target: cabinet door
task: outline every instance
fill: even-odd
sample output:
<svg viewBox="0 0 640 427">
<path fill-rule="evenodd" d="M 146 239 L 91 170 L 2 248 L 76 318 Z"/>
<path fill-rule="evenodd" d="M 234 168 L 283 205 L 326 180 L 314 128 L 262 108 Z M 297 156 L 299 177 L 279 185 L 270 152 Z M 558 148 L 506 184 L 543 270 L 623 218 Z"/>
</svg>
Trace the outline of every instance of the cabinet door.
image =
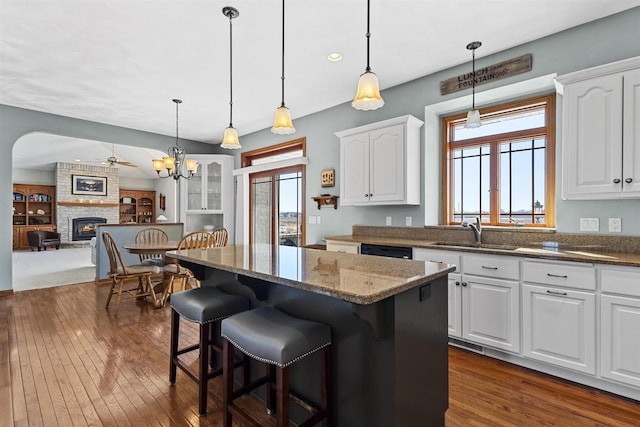
<svg viewBox="0 0 640 427">
<path fill-rule="evenodd" d="M 370 140 L 369 144 L 370 156 L 370 175 L 369 179 L 370 185 L 370 202 L 401 202 L 405 200 L 405 160 L 404 125 L 395 125 L 370 132 Z"/>
<path fill-rule="evenodd" d="M 327 241 L 326 249 L 327 251 L 336 252 L 356 254 L 360 254 L 360 244 L 358 243 L 345 242 L 331 241 Z"/>
<path fill-rule="evenodd" d="M 623 78 L 621 73 L 568 84 L 564 91 L 563 150 L 563 197 L 569 199 L 596 199 L 620 197 L 622 186 L 622 132 Z"/>
<path fill-rule="evenodd" d="M 210 211 L 222 211 L 222 180 L 223 178 L 222 173 L 223 167 L 222 162 L 215 160 L 211 160 L 206 163 L 206 175 L 204 185 L 205 191 L 203 192 L 204 196 L 203 204 L 204 203 L 205 210 Z"/>
<path fill-rule="evenodd" d="M 471 276 L 465 274 L 462 278 L 463 338 L 472 341 L 516 353 L 520 352 L 520 286 L 519 282 Z"/>
<path fill-rule="evenodd" d="M 462 337 L 462 294 L 461 275 L 450 273 L 448 277 L 448 335 L 460 338 Z"/>
<path fill-rule="evenodd" d="M 369 174 L 370 170 L 369 153 L 369 133 L 368 132 L 342 138 L 340 143 L 341 151 L 341 170 L 340 179 L 341 185 L 340 202 L 342 205 L 363 204 L 369 203 Z"/>
<path fill-rule="evenodd" d="M 596 371 L 595 360 L 595 340 L 596 336 L 595 319 L 595 294 L 590 292 L 582 292 L 565 289 L 523 285 L 523 352 L 525 356 L 567 368 L 594 375 Z"/>
<path fill-rule="evenodd" d="M 601 295 L 601 373 L 603 377 L 619 381 L 640 388 L 640 299 L 613 296 L 609 295 Z"/>
<path fill-rule="evenodd" d="M 186 195 L 186 204 L 185 208 L 187 212 L 201 212 L 205 207 L 203 200 L 203 189 L 205 185 L 206 171 L 206 165 L 199 161 L 199 166 L 197 171 L 190 180 L 181 180 L 185 183 L 183 188 L 187 190 L 182 193 Z"/>
<path fill-rule="evenodd" d="M 623 197 L 640 197 L 640 70 L 635 70 L 624 73 L 623 77 L 624 81 L 623 132 L 623 174 L 622 178 L 623 192 Z"/>
</svg>

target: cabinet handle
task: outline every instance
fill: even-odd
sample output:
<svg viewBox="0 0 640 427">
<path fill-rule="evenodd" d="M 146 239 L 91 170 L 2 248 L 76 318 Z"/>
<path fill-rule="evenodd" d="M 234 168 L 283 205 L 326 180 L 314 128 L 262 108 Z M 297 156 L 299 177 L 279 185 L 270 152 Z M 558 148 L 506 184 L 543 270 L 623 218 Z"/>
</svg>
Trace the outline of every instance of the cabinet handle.
<svg viewBox="0 0 640 427">
<path fill-rule="evenodd" d="M 622 181 L 618 178 L 614 178 L 616 179 L 613 179 L 613 183 L 617 184 L 621 182 Z"/>
<path fill-rule="evenodd" d="M 460 282 L 458 281 L 456 281 L 455 284 L 455 286 L 460 286 Z"/>
<path fill-rule="evenodd" d="M 565 296 L 568 294 L 565 292 L 561 292 L 557 291 L 547 290 L 546 292 L 549 294 L 554 295 L 561 296 Z"/>
<path fill-rule="evenodd" d="M 437 263 L 445 263 L 442 261 L 434 260 L 430 260 L 430 262 Z"/>
<path fill-rule="evenodd" d="M 467 282 L 463 282 L 461 283 L 463 287 L 467 287 L 468 283 L 467 285 Z"/>
<path fill-rule="evenodd" d="M 483 269 L 496 270 L 498 270 L 498 267 L 495 267 L 485 266 L 484 265 L 480 267 Z"/>
<path fill-rule="evenodd" d="M 626 178 L 625 181 L 626 183 L 630 183 L 634 180 L 631 178 Z"/>
<path fill-rule="evenodd" d="M 566 275 L 559 275 L 548 273 L 547 274 L 548 277 L 561 278 L 565 279 L 569 277 Z"/>
</svg>

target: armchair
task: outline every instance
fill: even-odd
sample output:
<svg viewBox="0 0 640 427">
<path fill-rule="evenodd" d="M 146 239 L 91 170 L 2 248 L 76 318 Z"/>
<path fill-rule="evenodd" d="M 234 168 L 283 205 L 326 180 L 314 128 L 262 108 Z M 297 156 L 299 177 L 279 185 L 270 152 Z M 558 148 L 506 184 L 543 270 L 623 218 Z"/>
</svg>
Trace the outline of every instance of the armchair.
<svg viewBox="0 0 640 427">
<path fill-rule="evenodd" d="M 40 252 L 42 247 L 46 252 L 47 246 L 55 246 L 58 250 L 60 246 L 60 234 L 56 232 L 51 231 L 37 230 L 32 231 L 28 231 L 27 234 L 29 245 L 32 251 L 37 248 Z"/>
</svg>

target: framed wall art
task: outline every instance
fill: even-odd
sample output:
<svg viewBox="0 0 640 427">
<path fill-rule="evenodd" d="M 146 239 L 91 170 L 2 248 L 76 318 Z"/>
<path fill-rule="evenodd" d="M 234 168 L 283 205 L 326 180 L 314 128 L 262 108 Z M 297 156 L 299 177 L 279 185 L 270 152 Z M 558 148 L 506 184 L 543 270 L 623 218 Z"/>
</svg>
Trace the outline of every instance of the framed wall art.
<svg viewBox="0 0 640 427">
<path fill-rule="evenodd" d="M 321 186 L 324 187 L 333 187 L 335 184 L 335 173 L 334 169 L 329 169 L 327 170 L 323 170 L 321 173 Z"/>
<path fill-rule="evenodd" d="M 77 195 L 82 195 L 107 196 L 107 177 L 100 177 L 76 175 L 72 175 L 72 194 Z"/>
</svg>

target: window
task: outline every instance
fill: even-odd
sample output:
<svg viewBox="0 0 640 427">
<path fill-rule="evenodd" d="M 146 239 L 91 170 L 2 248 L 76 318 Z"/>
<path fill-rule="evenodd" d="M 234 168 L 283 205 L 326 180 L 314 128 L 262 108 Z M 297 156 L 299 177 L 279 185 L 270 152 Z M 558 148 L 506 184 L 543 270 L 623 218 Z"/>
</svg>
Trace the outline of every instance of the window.
<svg viewBox="0 0 640 427">
<path fill-rule="evenodd" d="M 457 224 L 474 221 L 477 216 L 484 225 L 522 225 L 542 227 L 555 227 L 555 95 L 551 94 L 480 110 L 483 126 L 473 129 L 465 129 L 465 113 L 443 118 L 443 196 L 443 224 Z"/>
<path fill-rule="evenodd" d="M 250 191 L 249 195 L 250 217 L 249 239 L 251 243 L 261 243 L 276 244 L 291 246 L 304 246 L 304 214 L 305 210 L 304 193 L 304 185 L 305 165 L 300 165 L 270 169 L 249 174 Z M 241 159 L 243 167 L 264 165 L 288 159 L 305 156 L 307 141 L 303 138 L 281 144 L 243 153 Z"/>
</svg>

